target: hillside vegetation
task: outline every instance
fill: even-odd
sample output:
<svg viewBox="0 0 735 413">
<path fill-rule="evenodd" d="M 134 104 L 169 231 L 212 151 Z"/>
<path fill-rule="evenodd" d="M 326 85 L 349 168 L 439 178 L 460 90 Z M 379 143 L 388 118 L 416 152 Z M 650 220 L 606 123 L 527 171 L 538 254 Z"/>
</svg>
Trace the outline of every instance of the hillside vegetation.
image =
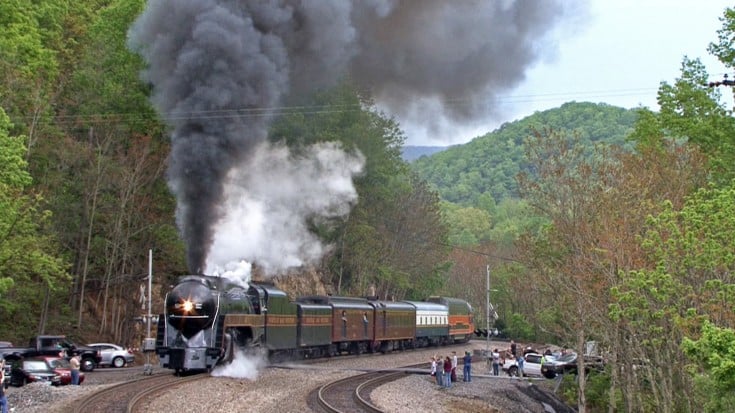
<svg viewBox="0 0 735 413">
<path fill-rule="evenodd" d="M 632 132 L 637 115 L 635 110 L 626 109 L 603 104 L 569 102 L 558 108 L 536 113 L 520 120 L 503 124 L 500 128 L 463 145 L 454 146 L 430 156 L 424 156 L 412 163 L 412 168 L 424 179 L 436 188 L 443 200 L 464 205 L 479 205 L 483 195 L 491 195 L 496 204 L 508 197 L 518 198 L 518 190 L 516 180 L 518 173 L 528 169 L 528 163 L 524 159 L 524 140 L 535 133 L 548 129 L 559 131 L 567 131 L 577 134 L 581 144 L 591 146 L 596 143 L 624 145 L 626 136 Z"/>
</svg>

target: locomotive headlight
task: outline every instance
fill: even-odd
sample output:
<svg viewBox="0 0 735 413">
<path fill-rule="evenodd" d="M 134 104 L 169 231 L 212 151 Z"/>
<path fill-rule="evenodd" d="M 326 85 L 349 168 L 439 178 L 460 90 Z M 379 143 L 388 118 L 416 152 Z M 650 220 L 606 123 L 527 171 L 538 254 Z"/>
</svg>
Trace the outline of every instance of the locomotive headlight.
<svg viewBox="0 0 735 413">
<path fill-rule="evenodd" d="M 193 303 L 189 300 L 185 300 L 182 305 L 182 307 L 183 311 L 187 312 L 187 313 L 192 311 L 194 307 Z"/>
</svg>

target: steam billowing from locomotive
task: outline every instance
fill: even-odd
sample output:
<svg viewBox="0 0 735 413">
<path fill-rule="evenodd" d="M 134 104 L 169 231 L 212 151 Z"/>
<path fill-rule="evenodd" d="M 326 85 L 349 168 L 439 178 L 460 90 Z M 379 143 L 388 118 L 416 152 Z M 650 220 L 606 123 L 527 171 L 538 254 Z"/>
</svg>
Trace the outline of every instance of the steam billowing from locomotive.
<svg viewBox="0 0 735 413">
<path fill-rule="evenodd" d="M 524 70 L 537 59 L 546 46 L 538 41 L 558 20 L 568 2 L 541 0 L 474 1 L 322 0 L 309 1 L 289 0 L 254 1 L 240 0 L 148 0 L 146 9 L 129 32 L 130 45 L 149 63 L 143 78 L 153 86 L 153 103 L 171 128 L 172 147 L 168 175 L 169 186 L 177 198 L 177 222 L 187 246 L 190 271 L 201 271 L 214 264 L 210 252 L 224 224 L 241 222 L 230 213 L 235 205 L 246 208 L 249 222 L 273 218 L 277 223 L 251 227 L 268 234 L 272 250 L 286 250 L 292 264 L 307 262 L 320 253 L 304 225 L 287 226 L 317 216 L 336 216 L 347 213 L 356 200 L 355 189 L 344 184 L 362 169 L 363 160 L 359 154 L 346 154 L 333 145 L 311 149 L 315 162 L 293 157 L 282 148 L 265 145 L 268 125 L 290 98 L 329 86 L 345 75 L 370 90 L 378 103 L 400 118 L 410 120 L 419 116 L 424 123 L 447 116 L 457 121 L 491 113 L 494 96 L 518 84 L 524 77 Z M 241 258 L 254 260 L 276 272 L 282 264 L 244 248 Z M 304 172 L 294 164 L 329 171 L 323 177 Z M 287 194 L 292 182 L 299 182 L 299 189 Z M 280 164 L 261 161 L 276 157 Z M 327 203 L 313 202 L 320 198 L 330 199 Z M 326 162 L 337 166 L 324 168 Z"/>
</svg>

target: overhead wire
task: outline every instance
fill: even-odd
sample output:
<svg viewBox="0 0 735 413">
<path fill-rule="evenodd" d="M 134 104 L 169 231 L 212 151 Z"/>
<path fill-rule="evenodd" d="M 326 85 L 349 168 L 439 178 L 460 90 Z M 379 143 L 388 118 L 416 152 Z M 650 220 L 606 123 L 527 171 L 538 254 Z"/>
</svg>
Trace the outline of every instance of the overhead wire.
<svg viewBox="0 0 735 413">
<path fill-rule="evenodd" d="M 253 107 L 184 111 L 172 111 L 158 116 L 165 121 L 191 120 L 202 120 L 240 118 L 266 118 L 294 114 L 312 115 L 321 114 L 355 112 L 365 109 L 363 104 L 354 104 L 299 105 L 264 107 Z M 618 89 L 551 93 L 523 95 L 500 95 L 492 99 L 481 100 L 466 98 L 449 99 L 441 102 L 447 107 L 469 106 L 488 107 L 513 104 L 546 101 L 569 101 L 579 99 L 598 99 L 615 97 L 645 96 L 658 90 L 655 88 L 634 88 L 630 89 Z M 54 122 L 62 124 L 85 123 L 106 123 L 119 122 L 125 120 L 132 121 L 145 119 L 153 114 L 150 112 L 119 112 L 113 113 L 75 114 L 70 115 L 58 114 L 46 118 L 43 122 Z M 29 115 L 18 118 L 30 120 L 34 117 Z"/>
</svg>

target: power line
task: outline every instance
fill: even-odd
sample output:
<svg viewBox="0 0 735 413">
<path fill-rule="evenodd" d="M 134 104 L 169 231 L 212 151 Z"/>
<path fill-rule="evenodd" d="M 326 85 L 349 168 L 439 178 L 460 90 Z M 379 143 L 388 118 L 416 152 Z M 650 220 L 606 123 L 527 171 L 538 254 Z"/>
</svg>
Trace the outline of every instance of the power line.
<svg viewBox="0 0 735 413">
<path fill-rule="evenodd" d="M 236 118 L 264 118 L 295 114 L 311 115 L 320 114 L 354 112 L 364 110 L 364 105 L 358 104 L 330 105 L 312 105 L 278 106 L 259 108 L 246 107 L 240 108 L 182 111 L 172 111 L 159 116 L 165 121 L 227 119 Z M 493 106 L 544 101 L 587 99 L 596 99 L 616 97 L 645 96 L 658 90 L 654 88 L 635 88 L 633 89 L 619 89 L 588 91 L 550 93 L 543 94 L 498 96 L 494 99 L 480 100 L 465 98 L 449 99 L 442 102 L 446 107 L 475 106 Z M 114 113 L 79 114 L 71 115 L 53 115 L 44 122 L 54 121 L 63 124 L 70 124 L 79 122 L 88 123 L 106 123 L 141 120 L 150 117 L 151 112 L 120 112 Z M 29 121 L 35 117 L 28 115 L 19 117 Z"/>
</svg>

